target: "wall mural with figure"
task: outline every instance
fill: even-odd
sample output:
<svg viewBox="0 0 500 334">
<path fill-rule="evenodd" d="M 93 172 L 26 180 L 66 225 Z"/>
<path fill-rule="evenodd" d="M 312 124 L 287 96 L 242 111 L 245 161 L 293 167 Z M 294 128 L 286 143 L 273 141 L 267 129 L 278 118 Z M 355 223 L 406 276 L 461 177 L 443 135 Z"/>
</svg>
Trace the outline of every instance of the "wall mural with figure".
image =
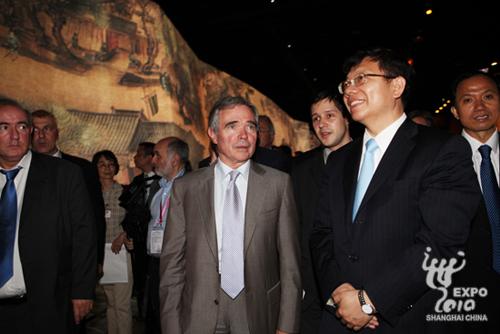
<svg viewBox="0 0 500 334">
<path fill-rule="evenodd" d="M 0 0 L 0 96 L 17 99 L 29 110 L 44 109 L 52 111 L 59 120 L 61 131 L 59 143 L 61 150 L 87 158 L 100 149 L 112 149 L 125 166 L 133 164 L 132 157 L 138 142 L 146 140 L 155 142 L 166 135 L 176 135 L 187 141 L 191 150 L 190 158 L 194 166 L 208 152 L 207 119 L 210 108 L 217 99 L 226 94 L 241 95 L 249 99 L 257 106 L 259 113 L 269 115 L 275 124 L 277 144 L 289 145 L 293 151 L 305 151 L 311 147 L 308 125 L 291 118 L 274 103 L 251 86 L 199 60 L 157 4 L 146 0 L 119 0 L 113 1 L 91 0 Z"/>
</svg>

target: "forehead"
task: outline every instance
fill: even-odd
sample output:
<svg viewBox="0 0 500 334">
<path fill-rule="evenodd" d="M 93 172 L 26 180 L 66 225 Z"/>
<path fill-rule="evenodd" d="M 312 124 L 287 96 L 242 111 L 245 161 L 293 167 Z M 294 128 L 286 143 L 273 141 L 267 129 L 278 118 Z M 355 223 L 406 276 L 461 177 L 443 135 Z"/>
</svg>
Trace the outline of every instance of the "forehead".
<svg viewBox="0 0 500 334">
<path fill-rule="evenodd" d="M 239 121 L 245 122 L 250 121 L 255 122 L 255 117 L 252 111 L 248 106 L 242 105 L 234 105 L 236 106 L 221 109 L 220 114 L 220 118 L 221 120 L 220 125 L 223 126 L 228 122 Z"/>
<path fill-rule="evenodd" d="M 376 73 L 380 70 L 379 63 L 371 58 L 365 57 L 359 64 L 354 66 L 350 69 L 349 74 L 353 74 L 355 75 L 363 73 L 371 73 L 376 70 L 375 74 Z"/>
<path fill-rule="evenodd" d="M 13 106 L 0 106 L 0 122 L 15 123 L 23 122 L 27 122 L 28 118 L 25 112 L 17 107 Z"/>
<path fill-rule="evenodd" d="M 51 117 L 33 117 L 32 120 L 33 124 L 35 127 L 49 125 L 55 125 L 55 122 L 53 118 Z"/>
<path fill-rule="evenodd" d="M 498 87 L 496 83 L 491 79 L 488 77 L 481 75 L 475 75 L 460 82 L 457 88 L 457 92 L 460 93 L 460 92 L 465 90 L 470 91 L 468 90 L 483 89 L 490 89 L 498 92 Z"/>
</svg>

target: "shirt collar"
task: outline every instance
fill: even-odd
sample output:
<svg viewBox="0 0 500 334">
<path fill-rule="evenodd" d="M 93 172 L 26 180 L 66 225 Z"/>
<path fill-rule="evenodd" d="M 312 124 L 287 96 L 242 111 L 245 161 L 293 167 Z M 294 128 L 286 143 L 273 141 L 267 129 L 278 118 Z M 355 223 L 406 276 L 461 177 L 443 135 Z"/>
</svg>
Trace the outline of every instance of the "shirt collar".
<svg viewBox="0 0 500 334">
<path fill-rule="evenodd" d="M 397 131 L 406 119 L 407 117 L 404 112 L 400 117 L 388 126 L 378 134 L 374 138 L 369 134 L 367 130 L 365 130 L 363 140 L 363 145 L 365 145 L 367 141 L 373 138 L 377 144 L 381 152 L 385 152 L 391 142 Z"/>
<path fill-rule="evenodd" d="M 221 174 L 225 178 L 233 169 L 228 166 L 225 164 L 219 159 L 218 160 L 215 167 L 216 168 L 217 168 Z M 240 172 L 241 176 L 246 179 L 247 181 L 250 167 L 250 160 L 247 160 L 247 161 L 236 169 L 236 170 Z"/>
<path fill-rule="evenodd" d="M 180 170 L 172 180 L 170 180 L 170 181 L 162 177 L 159 181 L 159 184 L 161 188 L 166 188 L 170 186 L 175 180 L 176 179 L 184 175 L 185 171 L 184 167 L 183 169 Z"/>
<path fill-rule="evenodd" d="M 471 147 L 473 154 L 478 153 L 478 151 L 479 147 L 485 144 L 490 146 L 492 148 L 492 152 L 497 155 L 499 148 L 499 136 L 497 131 L 495 131 L 485 143 L 480 142 L 480 141 L 473 137 L 468 133 L 464 130 L 462 130 L 462 135 L 469 143 Z"/>
</svg>

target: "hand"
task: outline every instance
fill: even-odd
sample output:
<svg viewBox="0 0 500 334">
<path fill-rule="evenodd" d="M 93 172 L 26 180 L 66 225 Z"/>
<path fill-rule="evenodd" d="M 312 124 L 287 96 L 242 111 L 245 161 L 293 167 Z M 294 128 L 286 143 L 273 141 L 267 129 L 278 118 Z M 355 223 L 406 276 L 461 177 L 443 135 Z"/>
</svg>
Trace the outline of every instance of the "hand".
<svg viewBox="0 0 500 334">
<path fill-rule="evenodd" d="M 289 334 L 286 332 L 282 331 L 278 329 L 276 330 L 276 334 Z"/>
<path fill-rule="evenodd" d="M 126 237 L 125 236 L 124 241 L 125 247 L 130 251 L 134 249 L 134 246 L 133 239 L 129 239 Z"/>
<path fill-rule="evenodd" d="M 347 327 L 356 331 L 366 326 L 372 329 L 376 328 L 378 325 L 378 319 L 372 315 L 372 317 L 362 312 L 358 297 L 358 292 L 350 283 L 343 283 L 333 292 L 332 297 L 337 306 L 336 316 L 340 318 L 342 323 Z M 368 297 L 367 302 L 371 302 Z"/>
<path fill-rule="evenodd" d="M 116 254 L 118 254 L 120 251 L 124 242 L 125 237 L 126 239 L 126 234 L 125 232 L 121 232 L 113 241 L 111 247 L 112 252 Z"/>
<path fill-rule="evenodd" d="M 82 319 L 89 313 L 92 308 L 93 304 L 93 300 L 79 299 L 73 299 L 72 301 L 73 307 L 74 319 L 76 324 L 79 324 Z"/>
</svg>

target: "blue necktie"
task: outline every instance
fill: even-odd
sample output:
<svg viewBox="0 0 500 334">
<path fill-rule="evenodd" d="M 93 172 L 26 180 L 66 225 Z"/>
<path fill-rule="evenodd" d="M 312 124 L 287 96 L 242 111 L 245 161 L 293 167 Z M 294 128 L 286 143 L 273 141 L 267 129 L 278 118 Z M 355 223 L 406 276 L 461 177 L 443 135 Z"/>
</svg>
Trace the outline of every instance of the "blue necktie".
<svg viewBox="0 0 500 334">
<path fill-rule="evenodd" d="M 0 288 L 13 276 L 13 258 L 15 238 L 17 214 L 17 195 L 14 180 L 20 169 L 18 168 L 8 171 L 0 170 L 0 172 L 6 176 L 6 183 L 2 191 L 0 199 Z"/>
<path fill-rule="evenodd" d="M 373 138 L 369 140 L 365 143 L 366 148 L 365 153 L 360 172 L 357 184 L 355 196 L 353 206 L 352 218 L 354 223 L 356 215 L 366 191 L 371 181 L 374 171 L 375 163 L 374 154 L 379 147 Z"/>
<path fill-rule="evenodd" d="M 222 244 L 221 269 L 221 288 L 233 299 L 237 297 L 244 287 L 244 217 L 242 205 L 238 189 L 235 181 L 240 174 L 237 170 L 230 171 L 230 180 L 225 193 L 225 198 L 223 210 Z"/>
<path fill-rule="evenodd" d="M 493 243 L 493 268 L 500 274 L 500 192 L 491 160 L 490 155 L 491 147 L 487 145 L 482 145 L 479 149 L 482 159 L 480 167 L 480 175 L 483 194 L 491 227 Z"/>
</svg>

